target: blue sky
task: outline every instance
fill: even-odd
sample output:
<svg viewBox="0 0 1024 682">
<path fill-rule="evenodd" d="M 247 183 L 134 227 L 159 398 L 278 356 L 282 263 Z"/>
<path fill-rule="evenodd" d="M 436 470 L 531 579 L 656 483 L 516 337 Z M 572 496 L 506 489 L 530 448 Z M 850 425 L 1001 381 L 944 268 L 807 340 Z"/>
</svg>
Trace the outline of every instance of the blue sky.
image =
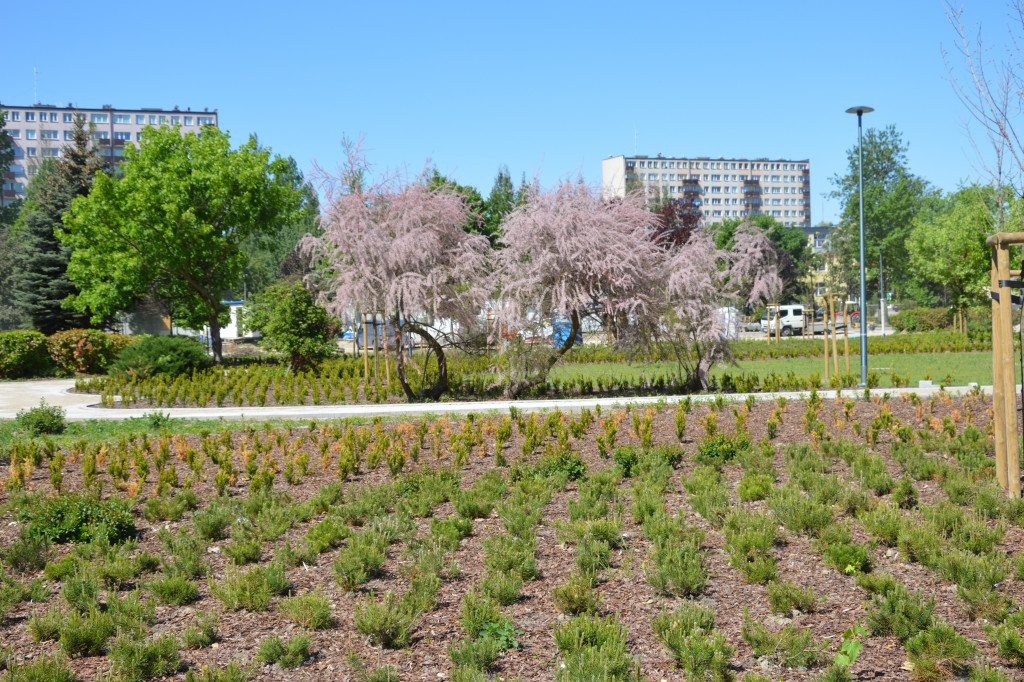
<svg viewBox="0 0 1024 682">
<path fill-rule="evenodd" d="M 965 112 L 948 81 L 940 50 L 953 48 L 955 38 L 940 0 L 841 2 L 561 2 L 473 3 L 223 2 L 142 3 L 88 7 L 62 0 L 44 6 L 10 0 L 0 4 L 6 24 L 23 28 L 4 32 L 4 57 L 0 71 L 0 103 L 24 105 L 33 100 L 33 68 L 38 68 L 38 97 L 42 103 L 82 106 L 216 108 L 236 144 L 253 132 L 277 153 L 294 156 L 305 172 L 317 161 L 330 170 L 341 160 L 341 136 L 362 137 L 374 165 L 419 170 L 428 157 L 444 173 L 487 194 L 500 164 L 507 164 L 514 178 L 538 174 L 545 185 L 581 173 L 590 182 L 599 183 L 601 158 L 633 152 L 635 128 L 640 155 L 810 158 L 812 170 L 812 221 L 836 219 L 839 204 L 824 199 L 831 176 L 844 170 L 845 150 L 856 143 L 856 119 L 843 110 L 861 104 L 875 107 L 865 126 L 896 125 L 908 143 L 911 169 L 945 191 L 980 175 L 975 151 L 965 132 Z M 964 14 L 996 44 L 1006 37 L 1007 11 L 1000 0 L 967 0 Z"/>
</svg>

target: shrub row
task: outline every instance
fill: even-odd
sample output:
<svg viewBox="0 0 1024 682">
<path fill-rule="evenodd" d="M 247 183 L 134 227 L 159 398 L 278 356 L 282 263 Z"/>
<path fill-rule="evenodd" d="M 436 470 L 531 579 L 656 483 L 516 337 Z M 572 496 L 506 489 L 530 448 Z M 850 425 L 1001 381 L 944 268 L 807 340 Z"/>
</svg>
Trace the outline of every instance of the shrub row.
<svg viewBox="0 0 1024 682">
<path fill-rule="evenodd" d="M 73 329 L 59 332 L 49 337 L 35 331 L 17 330 L 0 333 L 0 378 L 16 378 L 48 374 L 55 369 L 64 373 L 87 372 L 91 373 L 104 371 L 122 351 L 132 343 L 132 337 L 118 334 L 108 334 L 92 329 Z"/>
</svg>

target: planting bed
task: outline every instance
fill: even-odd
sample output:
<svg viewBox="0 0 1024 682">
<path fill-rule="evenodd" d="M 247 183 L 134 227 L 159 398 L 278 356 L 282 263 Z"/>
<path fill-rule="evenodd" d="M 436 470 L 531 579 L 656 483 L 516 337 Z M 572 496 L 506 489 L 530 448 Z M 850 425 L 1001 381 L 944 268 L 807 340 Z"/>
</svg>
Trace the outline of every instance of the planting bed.
<svg viewBox="0 0 1024 682">
<path fill-rule="evenodd" d="M 937 679 L 957 675 L 983 680 L 1018 679 L 1024 660 L 1024 504 L 1003 500 L 995 484 L 987 432 L 990 402 L 981 396 L 924 399 L 852 396 L 832 401 L 682 404 L 599 412 L 484 415 L 402 422 L 311 422 L 308 427 L 236 426 L 198 435 L 138 436 L 61 448 L 23 441 L 10 454 L 0 538 L 4 576 L 0 591 L 0 644 L 14 679 L 334 679 L 571 680 L 584 679 Z M 35 661 L 49 677 L 21 677 Z M 855 660 L 835 662 L 847 632 L 844 649 Z"/>
</svg>

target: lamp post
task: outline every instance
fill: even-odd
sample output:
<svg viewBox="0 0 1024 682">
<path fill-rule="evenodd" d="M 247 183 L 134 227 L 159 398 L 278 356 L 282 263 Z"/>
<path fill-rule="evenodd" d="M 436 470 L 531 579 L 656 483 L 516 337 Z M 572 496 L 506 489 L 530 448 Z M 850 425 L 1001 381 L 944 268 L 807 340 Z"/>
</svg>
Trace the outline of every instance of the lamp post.
<svg viewBox="0 0 1024 682">
<path fill-rule="evenodd" d="M 859 161 L 858 165 L 859 179 L 859 251 L 860 257 L 859 261 L 860 289 L 859 295 L 860 301 L 860 341 L 861 363 L 861 376 L 860 387 L 867 387 L 867 343 L 865 334 L 866 292 L 864 218 L 863 179 L 863 152 L 862 129 L 862 114 L 874 111 L 872 107 L 858 106 L 847 109 L 845 113 L 856 114 L 858 123 L 858 145 Z"/>
</svg>

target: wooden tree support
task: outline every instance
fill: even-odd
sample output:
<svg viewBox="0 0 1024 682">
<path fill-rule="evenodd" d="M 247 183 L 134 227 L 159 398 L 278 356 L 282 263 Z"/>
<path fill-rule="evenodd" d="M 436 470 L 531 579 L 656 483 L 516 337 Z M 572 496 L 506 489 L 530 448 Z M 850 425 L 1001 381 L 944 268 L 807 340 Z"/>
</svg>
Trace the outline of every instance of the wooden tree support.
<svg viewBox="0 0 1024 682">
<path fill-rule="evenodd" d="M 1024 288 L 1024 282 L 1012 279 L 1009 250 L 1012 246 L 1024 244 L 1024 233 L 998 233 L 987 238 L 987 244 L 992 248 L 991 265 L 991 290 L 993 321 L 993 423 L 997 479 L 1010 498 L 1019 498 L 1021 493 L 1018 451 L 1018 430 L 1012 312 L 1012 304 L 1021 302 L 1019 297 L 1012 290 Z"/>
</svg>

